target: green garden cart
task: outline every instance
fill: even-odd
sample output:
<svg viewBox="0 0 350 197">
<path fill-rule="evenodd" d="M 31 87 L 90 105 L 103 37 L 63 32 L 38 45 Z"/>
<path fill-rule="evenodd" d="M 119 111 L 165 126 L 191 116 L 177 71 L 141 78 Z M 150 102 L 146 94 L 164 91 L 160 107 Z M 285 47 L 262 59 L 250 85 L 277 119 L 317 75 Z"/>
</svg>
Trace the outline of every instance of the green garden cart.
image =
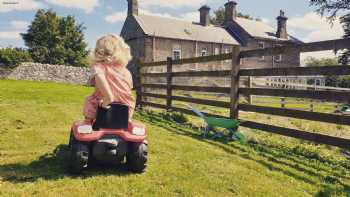
<svg viewBox="0 0 350 197">
<path fill-rule="evenodd" d="M 343 105 L 340 110 L 342 114 L 344 114 L 348 115 L 349 114 L 350 116 L 350 106 L 348 105 Z"/>
<path fill-rule="evenodd" d="M 344 115 L 350 115 L 350 106 L 346 104 L 344 104 L 341 106 L 336 110 L 335 109 L 335 114 Z"/>
<path fill-rule="evenodd" d="M 221 118 L 211 117 L 207 116 L 193 106 L 187 105 L 191 110 L 203 120 L 204 124 L 204 128 L 202 131 L 202 136 L 206 138 L 207 138 L 212 131 L 213 134 L 212 139 L 215 139 L 223 137 L 226 130 L 228 133 L 228 137 L 233 140 L 238 141 L 244 145 L 247 141 L 246 137 L 240 132 L 238 130 L 240 122 L 237 120 L 233 119 Z M 222 129 L 219 132 L 218 129 Z"/>
</svg>

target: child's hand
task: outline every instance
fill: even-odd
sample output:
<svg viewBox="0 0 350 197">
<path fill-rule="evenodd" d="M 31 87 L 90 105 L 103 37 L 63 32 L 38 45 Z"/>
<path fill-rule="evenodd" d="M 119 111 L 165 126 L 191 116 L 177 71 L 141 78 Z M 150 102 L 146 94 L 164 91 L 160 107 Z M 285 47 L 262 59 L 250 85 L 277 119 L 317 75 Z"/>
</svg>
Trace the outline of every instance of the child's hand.
<svg viewBox="0 0 350 197">
<path fill-rule="evenodd" d="M 109 109 L 110 108 L 110 104 L 114 101 L 106 100 L 101 100 L 101 104 L 100 102 L 101 107 L 106 108 L 104 109 Z"/>
</svg>

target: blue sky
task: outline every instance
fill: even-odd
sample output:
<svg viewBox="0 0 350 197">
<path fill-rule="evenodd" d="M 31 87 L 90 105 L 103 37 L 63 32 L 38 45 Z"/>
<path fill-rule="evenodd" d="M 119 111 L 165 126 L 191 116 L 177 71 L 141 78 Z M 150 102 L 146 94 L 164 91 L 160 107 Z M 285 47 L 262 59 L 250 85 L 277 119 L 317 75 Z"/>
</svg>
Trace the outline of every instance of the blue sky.
<svg viewBox="0 0 350 197">
<path fill-rule="evenodd" d="M 104 34 L 111 33 L 119 34 L 123 24 L 127 8 L 127 0 L 0 0 L 0 47 L 12 46 L 23 47 L 24 43 L 18 33 L 26 31 L 28 25 L 32 20 L 37 9 L 42 8 L 46 9 L 51 8 L 61 16 L 72 15 L 76 18 L 79 23 L 83 23 L 86 28 L 85 33 L 85 38 L 89 45 L 89 48 L 93 48 L 96 39 Z M 291 1 L 271 0 L 237 0 L 239 11 L 257 18 L 261 18 L 264 22 L 268 23 L 272 26 L 276 26 L 276 19 L 280 9 L 284 10 L 289 18 L 288 23 L 288 27 L 289 33 L 306 42 L 311 41 L 340 38 L 343 33 L 340 23 L 336 22 L 332 28 L 324 19 L 314 13 L 315 8 L 309 7 L 309 0 L 295 0 Z M 228 0 L 139 0 L 140 8 L 140 13 L 160 15 L 170 17 L 177 17 L 186 20 L 194 21 L 199 21 L 198 8 L 202 5 L 207 4 L 214 10 L 223 5 Z"/>
</svg>

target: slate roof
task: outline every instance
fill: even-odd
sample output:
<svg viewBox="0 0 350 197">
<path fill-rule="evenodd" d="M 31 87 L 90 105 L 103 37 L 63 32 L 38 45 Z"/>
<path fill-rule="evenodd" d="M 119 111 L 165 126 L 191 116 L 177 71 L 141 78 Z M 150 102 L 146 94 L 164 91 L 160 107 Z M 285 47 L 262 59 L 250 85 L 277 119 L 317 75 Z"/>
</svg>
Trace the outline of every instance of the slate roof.
<svg viewBox="0 0 350 197">
<path fill-rule="evenodd" d="M 277 37 L 276 34 L 277 29 L 272 27 L 265 23 L 261 21 L 251 20 L 239 17 L 237 17 L 235 21 L 250 35 L 253 37 L 263 38 L 270 39 L 282 40 L 286 40 L 287 39 L 282 39 Z M 301 41 L 289 35 L 289 36 L 288 40 L 296 42 L 301 42 Z"/>
<path fill-rule="evenodd" d="M 191 22 L 186 21 L 168 17 L 163 17 L 151 15 L 137 15 L 139 16 L 134 16 L 137 21 L 143 30 L 145 34 L 152 36 L 156 36 L 161 37 L 177 39 L 197 41 L 217 43 L 222 43 L 236 45 L 240 45 L 224 28 L 210 25 L 211 26 L 204 26 L 197 23 Z"/>
</svg>

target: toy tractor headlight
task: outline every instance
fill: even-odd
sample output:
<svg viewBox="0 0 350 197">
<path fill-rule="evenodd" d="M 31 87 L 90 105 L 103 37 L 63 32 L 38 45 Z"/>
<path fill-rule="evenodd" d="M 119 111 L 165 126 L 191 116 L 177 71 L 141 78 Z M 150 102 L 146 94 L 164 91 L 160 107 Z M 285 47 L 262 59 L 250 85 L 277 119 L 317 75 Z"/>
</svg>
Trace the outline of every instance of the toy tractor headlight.
<svg viewBox="0 0 350 197">
<path fill-rule="evenodd" d="M 132 134 L 135 135 L 140 136 L 144 136 L 146 133 L 145 128 L 139 127 L 134 127 L 132 131 Z"/>
<path fill-rule="evenodd" d="M 77 128 L 79 129 L 77 129 L 79 134 L 89 134 L 93 133 L 93 130 L 91 125 L 82 125 Z"/>
</svg>

